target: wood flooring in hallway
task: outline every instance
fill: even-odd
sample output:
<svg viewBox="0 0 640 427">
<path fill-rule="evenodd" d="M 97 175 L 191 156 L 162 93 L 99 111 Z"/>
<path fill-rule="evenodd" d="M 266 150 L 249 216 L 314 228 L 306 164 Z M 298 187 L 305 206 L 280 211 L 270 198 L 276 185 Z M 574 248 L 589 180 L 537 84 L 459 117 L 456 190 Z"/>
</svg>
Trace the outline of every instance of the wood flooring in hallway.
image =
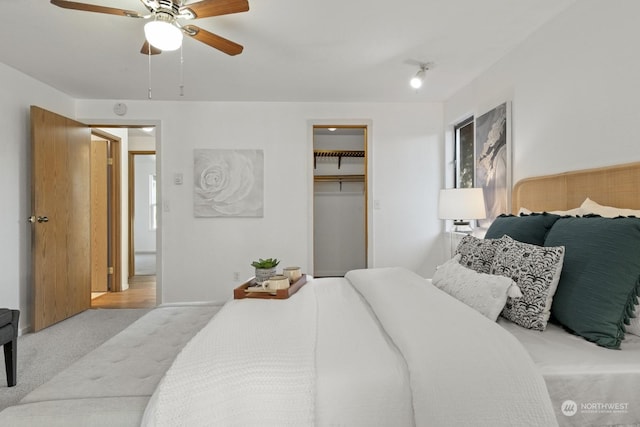
<svg viewBox="0 0 640 427">
<path fill-rule="evenodd" d="M 136 276 L 132 279 L 128 290 L 120 292 L 108 292 L 91 300 L 91 308 L 152 308 L 156 306 L 156 283 L 155 276 Z"/>
</svg>

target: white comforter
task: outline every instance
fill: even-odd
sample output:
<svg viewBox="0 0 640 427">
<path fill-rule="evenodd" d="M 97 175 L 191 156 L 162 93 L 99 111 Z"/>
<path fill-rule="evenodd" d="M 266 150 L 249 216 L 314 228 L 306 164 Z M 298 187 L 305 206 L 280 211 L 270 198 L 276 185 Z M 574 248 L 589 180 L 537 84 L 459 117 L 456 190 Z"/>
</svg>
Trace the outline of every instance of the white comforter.
<svg viewBox="0 0 640 427">
<path fill-rule="evenodd" d="M 146 410 L 143 425 L 160 426 L 236 425 L 241 426 L 414 426 L 557 426 L 544 383 L 527 354 L 511 335 L 485 317 L 442 292 L 420 277 L 404 269 L 389 268 L 352 271 L 343 279 L 313 279 L 289 300 L 239 300 L 229 302 L 209 324 L 185 347 L 156 390 Z"/>
</svg>

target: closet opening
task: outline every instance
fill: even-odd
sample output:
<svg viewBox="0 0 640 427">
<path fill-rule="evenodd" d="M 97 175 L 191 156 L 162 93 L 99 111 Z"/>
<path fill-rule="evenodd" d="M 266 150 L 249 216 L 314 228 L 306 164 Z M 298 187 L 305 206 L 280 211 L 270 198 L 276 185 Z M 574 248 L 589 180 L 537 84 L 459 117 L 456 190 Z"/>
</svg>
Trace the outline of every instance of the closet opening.
<svg viewBox="0 0 640 427">
<path fill-rule="evenodd" d="M 313 125 L 314 180 L 313 219 L 314 232 L 313 273 L 314 277 L 340 277 L 350 270 L 367 268 L 367 243 L 368 239 L 367 220 L 367 126 L 357 125 Z"/>
</svg>

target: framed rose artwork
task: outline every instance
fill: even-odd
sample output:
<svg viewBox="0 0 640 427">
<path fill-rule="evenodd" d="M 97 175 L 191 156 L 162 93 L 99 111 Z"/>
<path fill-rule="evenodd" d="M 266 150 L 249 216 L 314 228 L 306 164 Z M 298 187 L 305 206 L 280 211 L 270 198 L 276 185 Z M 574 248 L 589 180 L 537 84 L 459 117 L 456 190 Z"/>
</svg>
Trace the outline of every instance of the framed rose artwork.
<svg viewBox="0 0 640 427">
<path fill-rule="evenodd" d="M 194 217 L 263 217 L 264 203 L 264 155 L 263 150 L 238 149 L 195 149 L 194 154 Z"/>
</svg>

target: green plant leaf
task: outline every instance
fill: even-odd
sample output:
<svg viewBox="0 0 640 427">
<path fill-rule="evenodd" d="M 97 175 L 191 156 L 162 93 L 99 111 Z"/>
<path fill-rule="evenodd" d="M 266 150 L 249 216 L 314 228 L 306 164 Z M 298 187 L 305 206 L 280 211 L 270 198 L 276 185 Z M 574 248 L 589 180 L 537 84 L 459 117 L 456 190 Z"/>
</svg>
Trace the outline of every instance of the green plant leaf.
<svg viewBox="0 0 640 427">
<path fill-rule="evenodd" d="M 276 267 L 280 262 L 278 259 L 274 258 L 269 258 L 265 259 L 259 258 L 258 261 L 253 261 L 251 264 L 254 268 L 267 269 Z"/>
</svg>

